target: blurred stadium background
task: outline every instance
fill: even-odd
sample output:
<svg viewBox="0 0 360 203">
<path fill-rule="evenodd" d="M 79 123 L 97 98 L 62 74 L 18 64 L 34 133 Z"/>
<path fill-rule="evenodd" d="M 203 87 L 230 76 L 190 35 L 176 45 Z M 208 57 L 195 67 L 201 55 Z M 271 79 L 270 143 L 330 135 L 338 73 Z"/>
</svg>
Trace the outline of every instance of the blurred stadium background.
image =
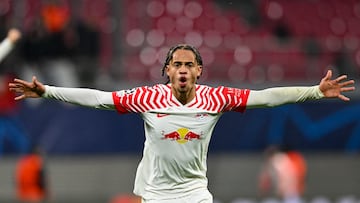
<svg viewBox="0 0 360 203">
<path fill-rule="evenodd" d="M 259 89 L 272 86 L 317 84 L 328 68 L 332 69 L 335 74 L 348 74 L 350 78 L 359 80 L 360 50 L 360 2 L 356 0 L 245 0 L 238 1 L 216 0 L 56 0 L 0 0 L 0 34 L 3 40 L 9 27 L 18 27 L 23 33 L 23 37 L 9 57 L 0 64 L 2 89 L 7 88 L 7 79 L 15 76 L 29 80 L 33 74 L 48 84 L 72 87 L 87 87 L 108 90 L 116 90 L 165 82 L 160 70 L 167 50 L 173 45 L 179 43 L 189 43 L 199 48 L 205 63 L 201 83 L 212 85 L 229 85 L 241 88 Z M 271 109 L 249 110 L 245 114 L 227 113 L 219 122 L 210 145 L 209 162 L 209 186 L 216 200 L 220 203 L 279 201 L 275 199 L 258 197 L 256 185 L 258 172 L 263 160 L 263 150 L 271 144 L 284 145 L 302 152 L 307 160 L 309 170 L 304 198 L 306 202 L 337 203 L 360 203 L 360 118 L 360 96 L 356 91 L 347 95 L 353 99 L 347 103 L 334 100 L 308 102 L 304 104 L 288 105 Z M 46 154 L 49 182 L 49 189 L 54 202 L 109 202 L 118 195 L 131 194 L 136 167 L 141 157 L 144 137 L 141 119 L 135 115 L 124 115 L 62 104 L 53 101 L 35 100 L 13 103 L 11 94 L 1 94 L 0 121 L 0 202 L 15 202 L 14 175 L 16 161 L 35 144 L 40 146 Z"/>
</svg>

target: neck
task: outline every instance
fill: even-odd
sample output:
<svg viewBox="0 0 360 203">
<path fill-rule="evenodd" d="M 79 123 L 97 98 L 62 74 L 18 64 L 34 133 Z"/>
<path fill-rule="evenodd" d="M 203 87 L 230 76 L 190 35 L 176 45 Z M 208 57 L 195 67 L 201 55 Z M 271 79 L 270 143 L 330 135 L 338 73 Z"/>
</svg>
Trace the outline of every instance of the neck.
<svg viewBox="0 0 360 203">
<path fill-rule="evenodd" d="M 188 91 L 184 92 L 175 90 L 176 89 L 172 89 L 173 94 L 180 103 L 184 105 L 188 103 L 192 100 L 194 99 L 195 95 L 195 86 Z"/>
<path fill-rule="evenodd" d="M 181 94 L 177 97 L 176 97 L 178 101 L 184 105 L 190 102 L 190 101 L 195 97 L 184 94 Z"/>
</svg>

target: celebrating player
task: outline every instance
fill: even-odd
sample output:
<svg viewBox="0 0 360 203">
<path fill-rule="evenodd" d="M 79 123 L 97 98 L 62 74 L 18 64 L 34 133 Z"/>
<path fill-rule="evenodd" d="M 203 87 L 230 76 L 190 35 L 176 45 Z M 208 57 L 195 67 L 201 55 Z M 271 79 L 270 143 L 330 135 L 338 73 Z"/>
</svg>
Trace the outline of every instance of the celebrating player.
<svg viewBox="0 0 360 203">
<path fill-rule="evenodd" d="M 332 71 L 329 70 L 319 85 L 311 86 L 270 88 L 262 90 L 254 90 L 233 88 L 221 86 L 213 87 L 197 84 L 197 80 L 201 75 L 203 68 L 202 58 L 197 49 L 187 44 L 180 44 L 171 48 L 168 53 L 163 68 L 163 72 L 168 78 L 168 83 L 138 87 L 133 89 L 110 92 L 84 88 L 69 88 L 44 85 L 34 77 L 30 82 L 18 79 L 8 85 L 10 90 L 18 94 L 16 100 L 28 98 L 49 98 L 84 106 L 102 109 L 117 110 L 119 114 L 130 113 L 139 113 L 144 121 L 146 139 L 144 147 L 143 157 L 138 167 L 135 180 L 134 193 L 140 196 L 145 203 L 163 202 L 172 203 L 184 202 L 201 203 L 210 203 L 214 201 L 208 189 L 208 182 L 206 174 L 207 168 L 206 162 L 209 142 L 214 128 L 222 113 L 229 111 L 243 112 L 249 108 L 272 107 L 288 103 L 303 102 L 307 100 L 326 98 L 338 98 L 344 101 L 351 100 L 342 93 L 355 90 L 354 80 L 348 80 L 346 75 L 332 79 Z"/>
</svg>

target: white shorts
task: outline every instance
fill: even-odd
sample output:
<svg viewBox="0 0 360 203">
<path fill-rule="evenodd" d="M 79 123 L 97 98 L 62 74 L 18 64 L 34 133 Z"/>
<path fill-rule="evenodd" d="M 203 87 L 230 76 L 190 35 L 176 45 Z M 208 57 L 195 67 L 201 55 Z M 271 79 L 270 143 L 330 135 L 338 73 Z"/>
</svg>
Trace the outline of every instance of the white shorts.
<svg viewBox="0 0 360 203">
<path fill-rule="evenodd" d="M 206 191 L 198 191 L 190 194 L 190 195 L 178 198 L 171 199 L 155 200 L 148 200 L 142 199 L 141 203 L 213 203 L 213 197 L 209 191 L 205 190 Z"/>
</svg>

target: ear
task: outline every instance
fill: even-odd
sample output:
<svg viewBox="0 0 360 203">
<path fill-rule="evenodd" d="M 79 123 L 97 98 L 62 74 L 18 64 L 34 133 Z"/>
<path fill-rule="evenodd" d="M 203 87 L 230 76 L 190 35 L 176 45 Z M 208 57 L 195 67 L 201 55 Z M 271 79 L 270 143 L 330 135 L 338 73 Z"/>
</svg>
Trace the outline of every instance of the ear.
<svg viewBox="0 0 360 203">
<path fill-rule="evenodd" d="M 169 77 L 169 65 L 166 65 L 165 70 L 167 76 Z"/>
<path fill-rule="evenodd" d="M 198 78 L 202 75 L 203 67 L 202 66 L 198 66 L 198 71 L 197 78 Z"/>
</svg>

